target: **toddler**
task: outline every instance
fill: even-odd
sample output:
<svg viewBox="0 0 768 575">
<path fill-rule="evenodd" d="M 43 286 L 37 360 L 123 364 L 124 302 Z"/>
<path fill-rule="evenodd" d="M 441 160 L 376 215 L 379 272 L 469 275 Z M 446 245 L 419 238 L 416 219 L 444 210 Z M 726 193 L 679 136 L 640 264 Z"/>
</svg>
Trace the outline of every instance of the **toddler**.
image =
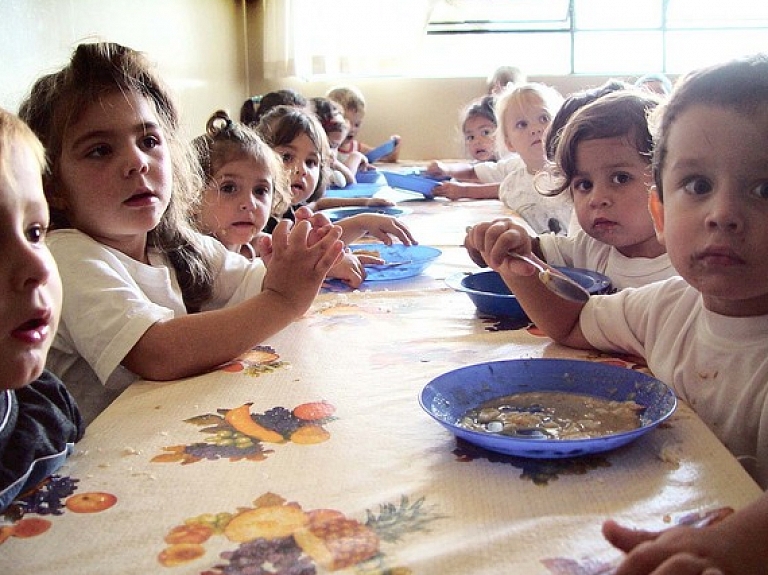
<svg viewBox="0 0 768 575">
<path fill-rule="evenodd" d="M 348 124 L 344 116 L 343 110 L 339 104 L 327 98 L 317 97 L 311 99 L 311 106 L 327 136 L 331 151 L 332 173 L 331 180 L 334 185 L 342 188 L 350 184 L 356 183 L 355 175 L 358 171 L 367 169 L 367 158 L 359 151 L 348 153 L 343 161 L 338 157 L 338 148 L 344 142 L 349 131 Z"/>
<path fill-rule="evenodd" d="M 494 108 L 495 104 L 495 97 L 489 95 L 471 103 L 464 112 L 463 119 L 461 126 L 464 143 L 468 154 L 475 162 L 496 162 L 498 158 L 495 140 L 497 122 Z"/>
<path fill-rule="evenodd" d="M 252 261 L 256 256 L 254 238 L 259 237 L 270 215 L 282 214 L 289 206 L 291 199 L 286 175 L 280 159 L 270 147 L 250 127 L 232 121 L 224 110 L 219 110 L 212 115 L 206 126 L 206 134 L 197 138 L 195 143 L 205 179 L 205 185 L 197 216 L 198 226 L 204 233 L 214 236 L 230 250 L 239 253 Z"/>
<path fill-rule="evenodd" d="M 62 301 L 62 286 L 55 263 L 45 243 L 49 221 L 48 210 L 43 191 L 41 175 L 45 167 L 45 152 L 31 130 L 16 117 L 4 110 L 0 110 L 0 250 L 3 256 L 0 266 L 0 320 L 4 326 L 0 350 L 0 513 L 18 496 L 33 487 L 60 468 L 84 432 L 83 422 L 74 400 L 60 380 L 44 369 L 46 357 L 58 325 Z"/>
<path fill-rule="evenodd" d="M 768 123 L 768 61 L 764 54 L 703 68 L 684 77 L 654 118 L 653 170 L 655 185 L 648 202 L 658 234 L 680 276 L 606 296 L 594 296 L 585 304 L 565 302 L 541 286 L 531 266 L 507 256 L 509 251 L 530 254 L 532 244 L 527 234 L 503 221 L 473 229 L 470 240 L 490 265 L 500 273 L 534 322 L 556 341 L 573 347 L 634 354 L 645 358 L 651 371 L 694 409 L 765 490 L 768 485 L 768 301 Z M 616 575 L 695 572 L 745 575 L 763 573 L 768 560 L 768 495 L 763 495 L 758 501 L 711 526 L 697 529 L 681 527 L 660 533 L 635 532 L 608 521 L 604 526 L 604 535 L 629 555 Z"/>
<path fill-rule="evenodd" d="M 341 86 L 330 89 L 326 96 L 340 105 L 349 126 L 349 130 L 346 139 L 338 148 L 339 157 L 344 161 L 347 155 L 357 151 L 366 154 L 375 148 L 371 146 L 360 142 L 357 137 L 366 112 L 366 104 L 363 95 L 357 88 L 350 86 Z M 381 162 L 388 162 L 397 163 L 400 151 L 401 139 L 399 135 L 392 135 L 391 138 L 394 142 L 394 150 L 380 159 Z"/>
<path fill-rule="evenodd" d="M 191 144 L 181 136 L 176 106 L 168 91 L 141 53 L 115 43 L 79 44 L 65 68 L 38 80 L 20 110 L 47 149 L 51 169 L 44 186 L 58 227 L 49 235 L 49 246 L 57 262 L 66 295 L 61 322 L 48 359 L 48 367 L 67 382 L 88 422 L 135 379 L 174 380 L 196 375 L 236 357 L 289 325 L 309 308 L 327 272 L 342 255 L 341 230 L 332 225 L 314 229 L 309 221 L 283 222 L 260 245 L 261 251 L 272 253 L 268 268 L 226 250 L 220 242 L 194 231 L 190 225 L 194 200 L 202 188 Z"/>
<path fill-rule="evenodd" d="M 514 66 L 503 65 L 497 68 L 489 77 L 487 81 L 487 94 L 494 95 L 503 92 L 507 87 L 522 84 L 527 82 L 527 77 L 520 69 Z"/>
</svg>

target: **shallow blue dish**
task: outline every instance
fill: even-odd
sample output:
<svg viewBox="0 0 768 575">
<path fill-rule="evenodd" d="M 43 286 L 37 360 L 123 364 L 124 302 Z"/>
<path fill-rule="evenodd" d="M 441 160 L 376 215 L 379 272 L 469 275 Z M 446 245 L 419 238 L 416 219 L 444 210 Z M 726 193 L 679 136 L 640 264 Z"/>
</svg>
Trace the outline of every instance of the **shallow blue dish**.
<svg viewBox="0 0 768 575">
<path fill-rule="evenodd" d="M 363 214 L 380 214 L 389 215 L 394 217 L 398 217 L 412 212 L 411 209 L 392 206 L 369 207 L 365 206 L 348 206 L 319 211 L 328 217 L 332 223 L 342 219 L 356 215 Z"/>
<path fill-rule="evenodd" d="M 406 246 L 402 244 L 395 244 L 388 246 L 382 243 L 372 243 L 368 244 L 357 244 L 349 246 L 352 251 L 360 250 L 377 251 L 385 262 L 383 266 L 366 265 L 366 281 L 388 281 L 409 278 L 420 274 L 442 254 L 441 250 L 433 247 L 418 245 Z"/>
<path fill-rule="evenodd" d="M 505 454 L 538 459 L 572 457 L 609 451 L 631 442 L 650 431 L 670 416 L 676 408 L 677 400 L 672 390 L 661 381 L 641 372 L 621 367 L 588 361 L 561 359 L 522 359 L 482 363 L 448 372 L 434 379 L 425 386 L 419 398 L 422 408 L 439 423 L 458 437 L 483 448 Z M 638 429 L 595 438 L 563 440 L 516 437 L 470 430 L 457 425 L 465 413 L 485 402 L 502 396 L 533 391 L 546 391 L 585 394 L 616 401 L 632 400 L 645 407 Z"/>
<path fill-rule="evenodd" d="M 391 139 L 386 142 L 382 144 L 365 154 L 368 162 L 373 163 L 377 161 L 383 157 L 393 152 L 395 147 L 395 140 Z"/>
<path fill-rule="evenodd" d="M 459 273 L 446 278 L 446 282 L 449 287 L 467 294 L 473 302 L 479 312 L 487 315 L 524 320 L 527 316 L 516 298 L 505 284 L 498 272 L 490 270 L 469 274 Z M 611 280 L 606 276 L 597 272 L 578 268 L 556 267 L 561 271 L 573 279 L 583 287 L 592 295 L 607 293 L 611 288 Z"/>
<path fill-rule="evenodd" d="M 377 170 L 367 170 L 363 171 L 358 171 L 355 175 L 355 179 L 357 183 L 366 184 L 379 183 L 383 185 L 387 182 L 386 181 L 382 173 Z"/>
<path fill-rule="evenodd" d="M 384 170 L 381 171 L 390 187 L 403 189 L 420 193 L 426 198 L 433 198 L 432 190 L 443 180 L 423 175 L 419 172 L 395 172 Z"/>
</svg>

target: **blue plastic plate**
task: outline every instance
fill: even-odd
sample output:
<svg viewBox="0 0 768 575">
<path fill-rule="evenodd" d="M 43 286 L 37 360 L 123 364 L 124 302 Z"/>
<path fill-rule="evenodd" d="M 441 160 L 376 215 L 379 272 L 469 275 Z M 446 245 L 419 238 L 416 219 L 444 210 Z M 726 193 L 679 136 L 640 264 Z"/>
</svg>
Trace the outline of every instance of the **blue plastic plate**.
<svg viewBox="0 0 768 575">
<path fill-rule="evenodd" d="M 361 214 L 382 214 L 397 217 L 411 213 L 411 209 L 392 206 L 369 207 L 365 206 L 349 206 L 323 210 L 319 211 L 328 217 L 332 223 L 342 219 Z"/>
<path fill-rule="evenodd" d="M 649 432 L 673 413 L 677 404 L 675 394 L 663 382 L 641 372 L 621 367 L 594 362 L 564 359 L 522 359 L 491 362 L 468 366 L 446 373 L 429 382 L 421 392 L 419 400 L 423 409 L 438 422 L 457 436 L 471 443 L 495 452 L 531 458 L 565 458 L 608 451 L 626 444 Z M 470 430 L 457 425 L 465 413 L 485 402 L 502 396 L 533 391 L 549 391 L 585 394 L 616 401 L 632 400 L 645 407 L 639 429 L 595 438 L 563 440 L 516 437 Z"/>
<path fill-rule="evenodd" d="M 389 186 L 395 188 L 399 188 L 420 193 L 427 198 L 433 198 L 432 190 L 443 180 L 423 175 L 418 172 L 404 173 L 406 172 L 394 172 L 385 170 L 381 170 Z"/>
<path fill-rule="evenodd" d="M 510 291 L 499 274 L 492 270 L 469 274 L 459 273 L 446 278 L 446 282 L 449 287 L 467 294 L 473 302 L 479 312 L 487 315 L 505 317 L 522 320 L 528 318 L 516 298 Z M 555 267 L 573 279 L 588 291 L 591 295 L 606 293 L 611 290 L 611 280 L 606 276 L 597 272 L 578 268 Z"/>
<path fill-rule="evenodd" d="M 441 250 L 433 247 L 418 245 L 406 246 L 402 244 L 395 244 L 388 246 L 382 243 L 372 243 L 368 244 L 357 244 L 349 246 L 353 252 L 359 249 L 373 251 L 377 251 L 387 264 L 405 262 L 401 265 L 387 266 L 365 266 L 367 275 L 365 281 L 388 281 L 402 279 L 419 275 L 442 254 Z"/>
<path fill-rule="evenodd" d="M 382 185 L 386 183 L 384 176 L 377 170 L 366 170 L 356 172 L 355 177 L 357 183 L 366 184 L 378 183 Z"/>
<path fill-rule="evenodd" d="M 394 151 L 395 146 L 395 142 L 392 138 L 386 142 L 382 144 L 365 154 L 369 162 L 373 163 Z"/>
</svg>

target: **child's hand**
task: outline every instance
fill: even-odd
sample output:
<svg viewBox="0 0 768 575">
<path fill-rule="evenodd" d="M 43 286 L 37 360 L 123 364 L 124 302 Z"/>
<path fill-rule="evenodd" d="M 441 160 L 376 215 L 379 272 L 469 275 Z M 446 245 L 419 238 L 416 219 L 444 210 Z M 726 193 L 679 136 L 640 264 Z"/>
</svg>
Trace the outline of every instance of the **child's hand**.
<svg viewBox="0 0 768 575">
<path fill-rule="evenodd" d="M 464 245 L 473 261 L 479 265 L 486 265 L 497 271 L 507 271 L 516 275 L 531 275 L 536 271 L 531 265 L 509 256 L 508 252 L 514 252 L 523 255 L 530 255 L 532 244 L 530 236 L 524 228 L 508 218 L 502 218 L 478 224 L 467 228 Z"/>
<path fill-rule="evenodd" d="M 361 214 L 340 220 L 337 225 L 344 229 L 342 240 L 346 243 L 351 243 L 367 233 L 375 237 L 387 245 L 391 245 L 394 238 L 398 239 L 405 245 L 417 244 L 410 231 L 405 225 L 394 217 L 382 214 Z"/>
<path fill-rule="evenodd" d="M 323 281 L 330 270 L 342 257 L 344 245 L 340 240 L 341 229 L 332 225 L 323 237 L 310 244 L 310 237 L 313 229 L 310 223 L 304 220 L 294 223 L 283 219 L 274 230 L 271 239 L 271 257 L 263 283 L 263 292 L 269 291 L 278 296 L 283 301 L 285 306 L 299 316 L 307 310 L 316 296 Z"/>
<path fill-rule="evenodd" d="M 381 162 L 390 163 L 397 163 L 399 155 L 400 150 L 401 138 L 399 135 L 392 135 L 390 139 L 394 141 L 394 147 L 393 151 L 380 159 Z"/>
<path fill-rule="evenodd" d="M 439 161 L 433 161 L 429 163 L 424 172 L 424 174 L 430 176 L 439 178 L 451 176 L 448 172 L 444 163 Z"/>
<path fill-rule="evenodd" d="M 315 213 L 307 206 L 302 206 L 295 211 L 296 222 L 303 221 L 308 221 L 312 228 L 308 239 L 310 247 L 318 241 L 327 235 L 333 226 L 329 219 L 325 214 Z"/>
<path fill-rule="evenodd" d="M 740 533 L 741 529 L 733 526 L 727 520 L 733 512 L 729 507 L 715 511 L 704 526 L 680 526 L 657 532 L 634 530 L 621 526 L 613 521 L 606 521 L 603 526 L 603 534 L 610 543 L 628 554 L 616 571 L 614 575 L 634 575 L 690 573 L 705 575 L 731 573 L 748 574 L 764 572 L 765 564 L 764 550 L 751 542 L 749 534 Z"/>
<path fill-rule="evenodd" d="M 467 197 L 466 192 L 466 184 L 454 181 L 445 181 L 440 183 L 432 189 L 432 195 L 439 197 L 444 197 L 452 201 L 455 201 Z"/>
<path fill-rule="evenodd" d="M 338 263 L 332 267 L 328 274 L 327 278 L 339 279 L 348 285 L 353 288 L 358 288 L 365 279 L 366 273 L 363 263 L 360 259 L 350 252 L 346 252 Z"/>
<path fill-rule="evenodd" d="M 370 198 L 364 203 L 368 207 L 386 207 L 393 206 L 396 204 L 389 200 L 382 198 Z"/>
</svg>

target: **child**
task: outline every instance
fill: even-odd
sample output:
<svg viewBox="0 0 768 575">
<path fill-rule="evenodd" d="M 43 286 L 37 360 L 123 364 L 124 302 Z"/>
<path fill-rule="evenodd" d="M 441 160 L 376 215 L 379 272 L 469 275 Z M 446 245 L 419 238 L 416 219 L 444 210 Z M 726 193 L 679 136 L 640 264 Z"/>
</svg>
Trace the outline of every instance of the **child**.
<svg viewBox="0 0 768 575">
<path fill-rule="evenodd" d="M 292 89 L 283 89 L 267 93 L 262 96 L 256 96 L 246 99 L 241 107 L 240 116 L 240 122 L 254 128 L 257 126 L 260 120 L 268 111 L 277 106 L 282 105 L 293 106 L 301 108 L 306 108 L 309 104 L 304 96 Z"/>
<path fill-rule="evenodd" d="M 498 158 L 495 136 L 497 127 L 497 122 L 495 112 L 495 97 L 489 95 L 481 98 L 471 103 L 464 112 L 461 126 L 464 142 L 468 155 L 476 162 L 496 162 Z"/>
<path fill-rule="evenodd" d="M 468 167 L 433 164 L 428 167 L 427 173 L 439 176 L 450 176 L 464 181 L 453 181 L 444 182 L 434 188 L 433 194 L 455 200 L 464 198 L 483 199 L 498 198 L 527 221 L 537 233 L 552 231 L 548 224 L 551 217 L 560 222 L 559 232 L 567 231 L 572 209 L 567 200 L 546 198 L 537 193 L 533 185 L 533 176 L 545 165 L 544 134 L 553 116 L 562 104 L 563 97 L 551 87 L 537 83 L 529 83 L 517 87 L 512 86 L 496 98 L 495 115 L 498 121 L 497 148 L 505 150 L 508 156 L 495 163 L 483 162 Z"/>
<path fill-rule="evenodd" d="M 212 115 L 206 126 L 206 134 L 197 138 L 195 142 L 206 182 L 197 216 L 198 226 L 204 233 L 214 236 L 229 249 L 252 260 L 256 258 L 255 248 L 252 244 L 254 238 L 260 235 L 270 216 L 282 214 L 290 205 L 291 198 L 286 175 L 280 159 L 270 147 L 250 127 L 232 121 L 224 110 L 219 110 Z"/>
<path fill-rule="evenodd" d="M 555 154 L 556 172 L 562 180 L 553 193 L 567 194 L 572 198 L 580 229 L 567 237 L 544 234 L 533 240 L 534 252 L 550 265 L 584 268 L 604 273 L 611 278 L 614 289 L 637 287 L 676 275 L 665 249 L 656 237 L 651 216 L 647 208 L 647 200 L 651 185 L 650 169 L 652 141 L 646 116 L 659 104 L 659 99 L 650 93 L 629 89 L 605 95 L 575 112 L 562 131 Z"/>
<path fill-rule="evenodd" d="M 339 104 L 327 98 L 317 97 L 310 100 L 312 110 L 317 117 L 327 136 L 331 151 L 332 163 L 332 183 L 338 187 L 342 188 L 350 184 L 356 183 L 355 174 L 360 170 L 367 170 L 367 158 L 359 151 L 347 154 L 343 162 L 338 156 L 338 148 L 344 142 L 349 131 L 348 124 L 344 116 L 343 110 Z"/>
<path fill-rule="evenodd" d="M 177 109 L 166 88 L 140 53 L 113 43 L 79 44 L 66 68 L 37 80 L 21 113 L 46 146 L 52 169 L 44 184 L 52 210 L 58 214 L 58 229 L 50 234 L 49 246 L 57 262 L 66 294 L 61 323 L 48 359 L 49 368 L 67 381 L 88 422 L 135 379 L 173 380 L 196 375 L 233 358 L 286 327 L 309 308 L 327 272 L 342 254 L 341 229 L 331 226 L 313 229 L 310 222 L 282 223 L 259 246 L 272 255 L 267 269 L 225 249 L 218 241 L 193 231 L 190 225 L 192 200 L 199 195 L 200 185 L 190 144 L 180 136 Z"/>
<path fill-rule="evenodd" d="M 62 300 L 62 287 L 56 266 L 44 240 L 49 222 L 41 175 L 45 167 L 45 152 L 31 130 L 12 114 L 0 109 L 0 249 L 3 255 L 0 272 L 3 284 L 0 299 L 0 320 L 4 324 L 0 357 L 0 512 L 20 494 L 33 487 L 60 467 L 84 432 L 82 420 L 74 400 L 59 379 L 44 369 L 47 354 L 59 322 Z"/>
<path fill-rule="evenodd" d="M 281 157 L 289 174 L 292 198 L 292 205 L 282 218 L 292 219 L 296 209 L 302 206 L 316 207 L 315 202 L 321 199 L 327 182 L 330 163 L 330 148 L 324 131 L 314 115 L 298 109 L 282 106 L 274 109 L 261 119 L 259 131 L 263 138 Z M 387 244 L 392 244 L 392 235 L 406 245 L 416 242 L 407 227 L 394 217 L 382 214 L 360 214 L 340 220 L 337 225 L 343 229 L 342 240 L 346 243 L 351 243 L 367 233 L 371 234 Z M 278 220 L 272 219 L 265 230 L 269 232 Z"/>
<path fill-rule="evenodd" d="M 612 295 L 593 296 L 587 304 L 566 303 L 542 288 L 530 266 L 507 256 L 507 252 L 531 253 L 529 236 L 503 222 L 473 229 L 470 240 L 494 269 L 498 270 L 534 322 L 556 341 L 573 347 L 643 355 L 654 375 L 671 386 L 682 400 L 688 402 L 765 490 L 768 485 L 768 279 L 768 192 L 768 57 L 759 55 L 705 68 L 685 76 L 659 111 L 654 137 L 653 167 L 655 186 L 649 204 L 660 241 L 666 245 L 672 263 L 681 276 Z M 609 521 L 603 526 L 606 537 L 629 554 L 616 575 L 656 573 L 764 573 L 768 558 L 768 493 L 752 505 L 711 526 L 698 529 L 676 528 L 661 534 L 634 532 Z"/>
<path fill-rule="evenodd" d="M 487 80 L 487 91 L 488 95 L 495 95 L 504 91 L 510 84 L 513 86 L 525 83 L 527 82 L 527 77 L 519 68 L 512 66 L 499 66 Z"/>
<path fill-rule="evenodd" d="M 366 104 L 362 93 L 355 87 L 349 86 L 347 87 L 336 87 L 329 90 L 326 96 L 340 105 L 343 109 L 345 118 L 349 125 L 349 131 L 345 140 L 338 148 L 340 159 L 344 160 L 346 155 L 351 154 L 356 151 L 366 154 L 375 148 L 361 142 L 357 138 L 360 129 L 366 112 Z M 392 135 L 391 139 L 394 143 L 394 151 L 382 157 L 379 161 L 397 163 L 400 151 L 401 139 L 399 135 Z"/>
<path fill-rule="evenodd" d="M 649 73 L 638 78 L 634 83 L 635 86 L 648 91 L 662 96 L 666 96 L 670 94 L 672 90 L 672 83 L 666 75 L 659 73 Z"/>
</svg>

